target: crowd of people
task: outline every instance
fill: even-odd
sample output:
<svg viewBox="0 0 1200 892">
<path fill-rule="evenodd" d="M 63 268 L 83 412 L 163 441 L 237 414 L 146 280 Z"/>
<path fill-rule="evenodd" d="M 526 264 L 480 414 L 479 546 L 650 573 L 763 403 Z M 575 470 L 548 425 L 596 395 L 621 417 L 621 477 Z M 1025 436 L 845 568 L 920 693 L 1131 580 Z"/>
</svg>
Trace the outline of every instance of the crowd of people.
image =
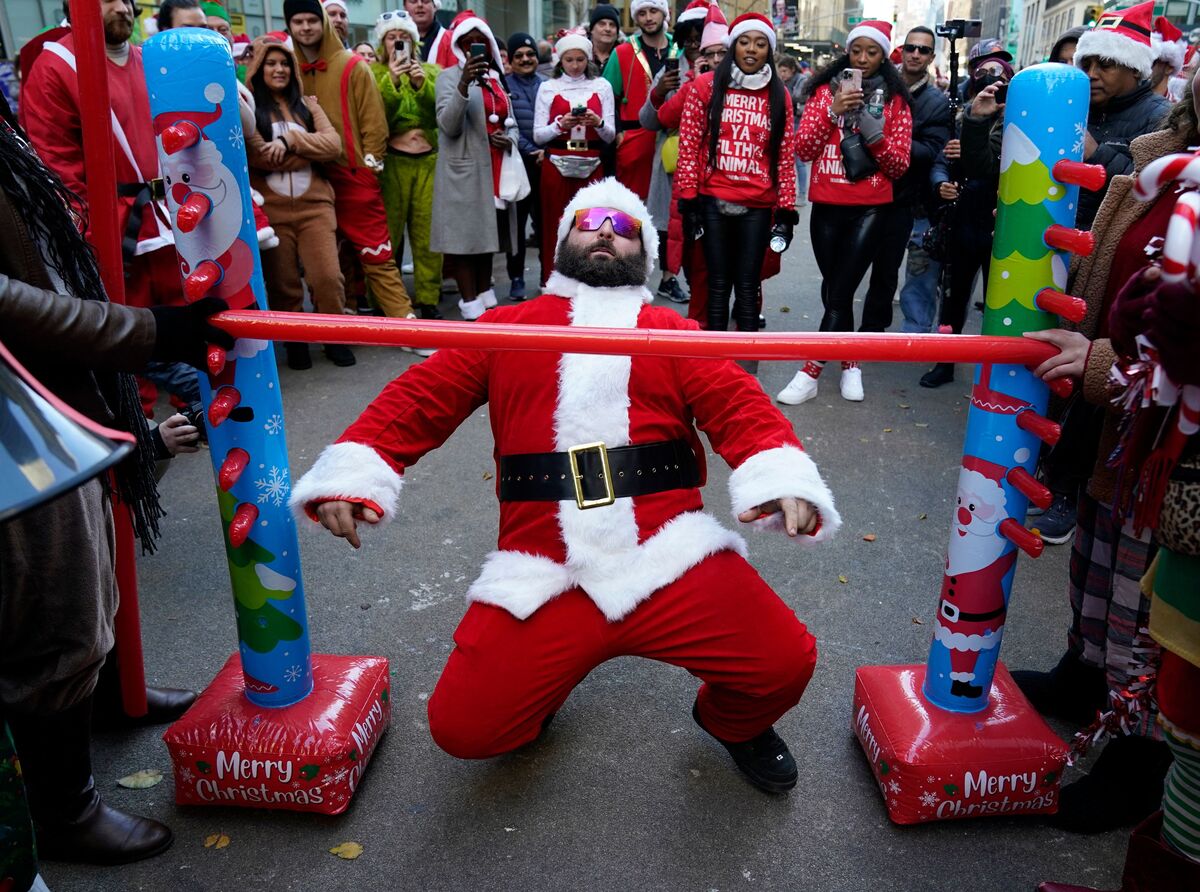
<svg viewBox="0 0 1200 892">
<path fill-rule="evenodd" d="M 597 4 L 585 25 L 545 41 L 523 32 L 501 39 L 470 10 L 440 22 L 437 0 L 411 0 L 378 16 L 372 41 L 351 47 L 345 0 L 283 0 L 284 30 L 240 42 L 219 2 L 163 0 L 156 28 L 205 27 L 225 38 L 238 63 L 241 109 L 268 299 L 274 310 L 362 313 L 439 321 L 449 278 L 461 318 L 475 321 L 499 305 L 495 255 L 504 254 L 508 302 L 522 304 L 539 291 L 575 300 L 581 315 L 561 318 L 538 305 L 502 308 L 487 318 L 602 325 L 609 318 L 586 298 L 603 287 L 633 327 L 651 269 L 661 267 L 657 296 L 687 306 L 690 323 L 659 313 L 655 325 L 749 332 L 762 328 L 762 282 L 776 274 L 806 208 L 823 309 L 820 331 L 854 331 L 856 294 L 866 280 L 858 331 L 887 331 L 898 300 L 904 332 L 964 331 L 979 279 L 987 285 L 1011 54 L 998 38 L 982 38 L 969 49 L 963 83 L 934 76 L 935 32 L 915 26 L 897 43 L 889 22 L 861 21 L 848 33 L 845 52 L 818 68 L 780 52 L 771 20 L 754 12 L 727 21 L 717 1 L 692 0 L 674 22 L 668 0 L 631 0 L 636 33 L 626 39 L 617 9 Z M 1109 370 L 1145 358 L 1145 335 L 1172 382 L 1200 385 L 1194 346 L 1200 327 L 1193 293 L 1160 277 L 1162 243 L 1179 191 L 1164 188 L 1151 203 L 1133 198 L 1131 176 L 1156 159 L 1200 143 L 1200 82 L 1180 34 L 1147 1 L 1061 35 L 1049 61 L 1082 69 L 1091 88 L 1082 159 L 1105 170 L 1103 189 L 1081 193 L 1075 226 L 1095 232 L 1096 251 L 1072 265 L 1065 289 L 1088 304 L 1084 322 L 1037 334 L 1061 351 L 1035 373 L 1082 380 L 1078 395 L 1054 408 L 1064 433 L 1041 463 L 1053 500 L 1037 523 L 1046 543 L 1075 542 L 1068 590 L 1072 617 L 1066 652 L 1052 671 L 1013 673 L 1037 710 L 1082 724 L 1141 677 L 1158 675 L 1158 702 L 1105 748 L 1089 775 L 1064 789 L 1057 823 L 1090 833 L 1147 820 L 1136 832 L 1158 849 L 1137 868 L 1196 880 L 1200 870 L 1200 640 L 1197 434 L 1189 433 L 1169 458 L 1183 473 L 1165 483 L 1140 481 L 1140 463 L 1161 447 L 1144 419 L 1133 438 L 1127 407 L 1110 403 Z M 97 271 L 80 241 L 92 233 L 67 207 L 88 202 L 74 38 L 68 26 L 44 34 L 24 73 L 19 119 L 3 108 L 0 212 L 13 219 L 25 250 L 0 251 L 0 314 L 41 337 L 78 338 L 105 376 L 74 379 L 100 419 L 141 431 L 161 386 L 181 407 L 197 400 L 198 344 L 224 338 L 204 320 L 220 303 L 184 304 L 169 217 L 161 191 L 149 102 L 130 0 L 97 0 L 103 15 L 129 311 L 96 300 Z M 104 807 L 91 781 L 86 742 L 93 690 L 111 640 L 112 579 L 74 567 L 51 591 L 95 591 L 98 605 L 69 658 L 50 668 L 0 664 L 0 699 L 19 747 L 42 750 L 72 769 L 51 778 L 51 761 L 29 756 L 26 782 L 50 851 L 107 863 L 149 856 L 171 841 L 166 827 Z M 759 405 L 763 442 L 747 445 L 744 431 L 722 427 L 730 451 L 751 467 L 767 439 L 786 455 L 769 466 L 807 479 L 805 492 L 757 488 L 736 506 L 743 521 L 784 523 L 788 535 L 827 536 L 838 523 L 830 496 L 777 410 L 732 369 L 711 380 L 689 365 L 690 411 L 720 417 L 715 392 Z M 778 669 L 794 676 L 738 722 L 725 721 L 716 694 L 699 697 L 695 716 L 760 788 L 778 792 L 795 784 L 795 766 L 770 723 L 799 700 L 816 658 L 788 662 L 788 647 L 810 652 L 812 638 L 794 618 L 778 627 Z M 511 738 L 467 741 L 474 704 L 496 667 L 457 660 L 429 706 L 446 749 L 491 756 L 538 736 L 548 714 L 527 709 Z M 334 498 L 317 462 L 303 507 L 337 535 L 356 541 L 355 524 L 379 522 L 389 493 L 369 493 L 357 504 Z M 466 415 L 484 398 L 499 399 L 456 352 L 395 383 L 365 415 L 387 413 L 396 387 L 430 388 L 454 379 Z M 90 542 L 104 537 L 100 486 L 82 489 L 63 528 Z M 45 289 L 63 289 L 95 305 L 68 330 L 30 308 Z M 32 590 L 4 572 L 0 641 L 12 639 Z M 815 398 L 824 363 L 806 361 L 775 400 L 794 407 Z M 408 456 L 399 424 L 392 443 L 337 443 L 393 456 L 378 476 L 391 481 Z M 190 449 L 199 432 L 174 417 L 159 431 L 160 454 Z M 865 400 L 862 368 L 843 361 L 839 386 L 845 401 Z M 31 532 L 8 523 L 0 550 L 27 549 Z M 954 381 L 954 366 L 940 363 L 919 379 L 932 389 Z M 695 596 L 689 563 L 661 591 Z M 311 368 L 309 345 L 284 347 L 290 369 Z M 324 356 L 338 367 L 356 363 L 349 347 L 327 344 Z M 133 506 L 154 501 L 140 477 L 122 493 Z M 159 719 L 177 714 L 191 699 L 161 695 Z M 138 533 L 151 540 L 156 514 L 147 506 Z M 504 435 L 527 447 L 536 433 L 515 428 Z M 73 750 L 49 743 L 58 734 L 77 740 Z M 1162 528 L 1132 519 L 1163 513 Z M 494 604 L 517 611 L 499 588 Z M 777 609 L 764 587 L 763 615 Z M 139 373 L 135 386 L 113 368 Z M 102 354 L 124 348 L 118 364 Z"/>
</svg>

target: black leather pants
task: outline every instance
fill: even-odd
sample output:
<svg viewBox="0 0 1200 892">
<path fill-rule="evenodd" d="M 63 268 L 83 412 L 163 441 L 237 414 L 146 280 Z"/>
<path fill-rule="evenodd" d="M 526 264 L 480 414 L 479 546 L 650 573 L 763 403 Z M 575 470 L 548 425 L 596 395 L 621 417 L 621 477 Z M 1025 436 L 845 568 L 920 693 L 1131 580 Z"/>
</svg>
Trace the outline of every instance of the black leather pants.
<svg viewBox="0 0 1200 892">
<path fill-rule="evenodd" d="M 881 230 L 885 222 L 884 215 L 887 206 L 856 206 L 813 203 L 810 219 L 810 236 L 815 257 L 823 278 L 821 292 L 824 311 L 819 331 L 854 331 L 853 301 L 855 292 L 878 252 Z"/>
<path fill-rule="evenodd" d="M 735 216 L 720 213 L 716 199 L 701 196 L 701 213 L 705 236 L 701 239 L 708 275 L 707 330 L 724 331 L 728 329 L 731 291 L 733 295 L 733 317 L 738 331 L 753 332 L 758 331 L 758 296 L 764 254 L 768 247 L 774 212 L 768 208 L 750 208 L 743 214 Z"/>
</svg>

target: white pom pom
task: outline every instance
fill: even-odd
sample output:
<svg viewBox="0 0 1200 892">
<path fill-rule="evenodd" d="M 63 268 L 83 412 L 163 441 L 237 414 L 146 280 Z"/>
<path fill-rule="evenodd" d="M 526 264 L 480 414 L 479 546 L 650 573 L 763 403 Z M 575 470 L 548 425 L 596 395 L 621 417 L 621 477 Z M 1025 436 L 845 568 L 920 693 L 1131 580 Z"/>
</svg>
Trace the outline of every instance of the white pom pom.
<svg viewBox="0 0 1200 892">
<path fill-rule="evenodd" d="M 495 124 L 499 122 L 499 117 L 495 114 L 491 114 L 488 118 L 489 123 Z"/>
<path fill-rule="evenodd" d="M 505 118 L 505 124 L 506 128 L 516 127 L 517 123 L 515 119 L 511 117 Z"/>
</svg>

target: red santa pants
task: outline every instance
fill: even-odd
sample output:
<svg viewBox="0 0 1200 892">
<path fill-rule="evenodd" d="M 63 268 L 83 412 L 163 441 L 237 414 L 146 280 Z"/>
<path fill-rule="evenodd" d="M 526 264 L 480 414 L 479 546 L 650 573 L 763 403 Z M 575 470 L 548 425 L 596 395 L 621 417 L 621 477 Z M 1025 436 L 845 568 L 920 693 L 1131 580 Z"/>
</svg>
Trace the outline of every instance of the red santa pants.
<svg viewBox="0 0 1200 892">
<path fill-rule="evenodd" d="M 621 135 L 621 142 L 616 151 L 616 176 L 618 181 L 636 193 L 644 202 L 647 198 L 650 185 L 657 136 L 656 132 L 644 129 L 624 131 Z"/>
<path fill-rule="evenodd" d="M 459 758 L 490 758 L 536 740 L 547 717 L 559 709 L 572 691 L 594 667 L 617 656 L 638 656 L 681 666 L 704 682 L 698 691 L 699 712 L 705 727 L 724 741 L 740 742 L 757 736 L 798 703 L 812 675 L 817 657 L 815 637 L 744 559 L 732 552 L 722 552 L 701 562 L 676 581 L 660 589 L 619 622 L 609 623 L 581 589 L 572 589 L 550 601 L 522 622 L 500 607 L 473 602 L 455 633 L 456 646 L 427 705 L 432 737 L 444 751 Z"/>
</svg>

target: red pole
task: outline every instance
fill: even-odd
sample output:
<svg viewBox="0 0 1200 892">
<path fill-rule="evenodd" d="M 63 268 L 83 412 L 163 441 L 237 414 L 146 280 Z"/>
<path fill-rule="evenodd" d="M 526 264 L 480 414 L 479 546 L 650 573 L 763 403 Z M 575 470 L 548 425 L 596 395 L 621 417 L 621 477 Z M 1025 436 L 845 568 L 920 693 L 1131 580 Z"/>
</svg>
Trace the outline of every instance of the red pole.
<svg viewBox="0 0 1200 892">
<path fill-rule="evenodd" d="M 125 304 L 124 277 L 118 210 L 116 167 L 102 15 L 97 0 L 70 0 L 70 12 L 80 90 L 80 115 L 87 191 L 90 242 L 96 252 L 102 278 L 110 301 Z M 116 534 L 116 578 L 121 601 L 115 618 L 116 648 L 124 709 L 131 716 L 143 716 L 147 710 L 139 611 L 134 538 L 129 510 L 115 497 L 112 504 Z"/>
</svg>

